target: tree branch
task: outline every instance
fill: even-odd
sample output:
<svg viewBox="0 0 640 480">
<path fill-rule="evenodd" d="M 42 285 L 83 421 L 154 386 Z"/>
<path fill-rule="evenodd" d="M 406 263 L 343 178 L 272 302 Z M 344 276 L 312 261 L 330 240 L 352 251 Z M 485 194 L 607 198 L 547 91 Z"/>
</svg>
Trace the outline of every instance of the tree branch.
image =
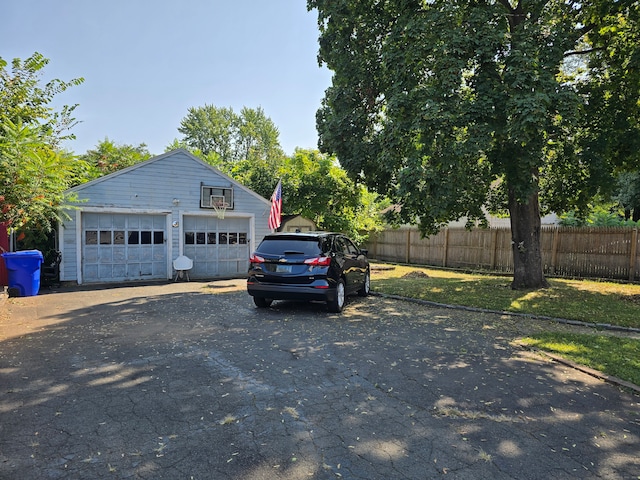
<svg viewBox="0 0 640 480">
<path fill-rule="evenodd" d="M 569 51 L 565 52 L 564 57 L 574 56 L 575 55 L 586 55 L 592 53 L 596 51 L 600 51 L 604 50 L 604 47 L 598 47 L 596 48 L 592 48 L 584 50 L 579 50 Z"/>
</svg>

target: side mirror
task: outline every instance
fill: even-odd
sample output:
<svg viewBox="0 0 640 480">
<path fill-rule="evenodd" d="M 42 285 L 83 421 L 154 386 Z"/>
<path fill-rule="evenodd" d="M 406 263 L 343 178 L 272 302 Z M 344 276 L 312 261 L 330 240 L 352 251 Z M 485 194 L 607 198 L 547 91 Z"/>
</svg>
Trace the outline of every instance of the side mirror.
<svg viewBox="0 0 640 480">
<path fill-rule="evenodd" d="M 360 253 L 368 257 L 368 251 L 367 249 L 364 249 L 360 250 Z"/>
</svg>

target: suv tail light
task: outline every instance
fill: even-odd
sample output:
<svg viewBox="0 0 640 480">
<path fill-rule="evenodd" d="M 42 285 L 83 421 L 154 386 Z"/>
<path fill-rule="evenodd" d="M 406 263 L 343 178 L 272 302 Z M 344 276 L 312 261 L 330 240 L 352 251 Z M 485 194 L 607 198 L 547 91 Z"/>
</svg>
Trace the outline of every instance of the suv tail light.
<svg viewBox="0 0 640 480">
<path fill-rule="evenodd" d="M 306 259 L 303 263 L 313 266 L 329 266 L 331 262 L 331 257 L 313 257 L 315 258 Z"/>
<path fill-rule="evenodd" d="M 255 254 L 252 254 L 249 259 L 250 263 L 254 263 L 255 264 L 260 263 L 264 263 L 265 261 L 265 259 Z"/>
</svg>

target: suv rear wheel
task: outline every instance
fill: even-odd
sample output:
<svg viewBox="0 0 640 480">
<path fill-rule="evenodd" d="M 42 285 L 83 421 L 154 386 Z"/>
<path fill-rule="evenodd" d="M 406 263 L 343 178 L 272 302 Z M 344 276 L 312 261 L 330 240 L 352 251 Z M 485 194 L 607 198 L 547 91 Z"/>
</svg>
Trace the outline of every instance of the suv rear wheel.
<svg viewBox="0 0 640 480">
<path fill-rule="evenodd" d="M 346 296 L 344 281 L 341 278 L 336 285 L 336 290 L 334 298 L 332 301 L 327 302 L 328 308 L 330 312 L 335 313 L 340 313 L 344 307 Z"/>
<path fill-rule="evenodd" d="M 253 296 L 254 303 L 258 308 L 267 308 L 271 305 L 273 300 L 268 298 Z"/>
</svg>

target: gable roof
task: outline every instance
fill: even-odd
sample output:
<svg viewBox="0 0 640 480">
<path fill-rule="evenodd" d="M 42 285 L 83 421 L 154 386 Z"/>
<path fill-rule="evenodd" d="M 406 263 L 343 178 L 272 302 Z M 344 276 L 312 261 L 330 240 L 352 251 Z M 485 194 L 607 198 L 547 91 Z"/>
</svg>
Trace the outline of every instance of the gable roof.
<svg viewBox="0 0 640 480">
<path fill-rule="evenodd" d="M 67 190 L 69 193 L 81 191 L 92 186 L 127 173 L 140 168 L 145 168 L 154 163 L 179 153 L 185 155 L 193 161 L 208 169 L 213 173 L 228 181 L 234 186 L 263 202 L 267 205 L 270 205 L 270 201 L 255 192 L 221 171 L 205 162 L 185 149 L 182 148 L 173 150 L 120 170 L 74 187 Z"/>
</svg>

